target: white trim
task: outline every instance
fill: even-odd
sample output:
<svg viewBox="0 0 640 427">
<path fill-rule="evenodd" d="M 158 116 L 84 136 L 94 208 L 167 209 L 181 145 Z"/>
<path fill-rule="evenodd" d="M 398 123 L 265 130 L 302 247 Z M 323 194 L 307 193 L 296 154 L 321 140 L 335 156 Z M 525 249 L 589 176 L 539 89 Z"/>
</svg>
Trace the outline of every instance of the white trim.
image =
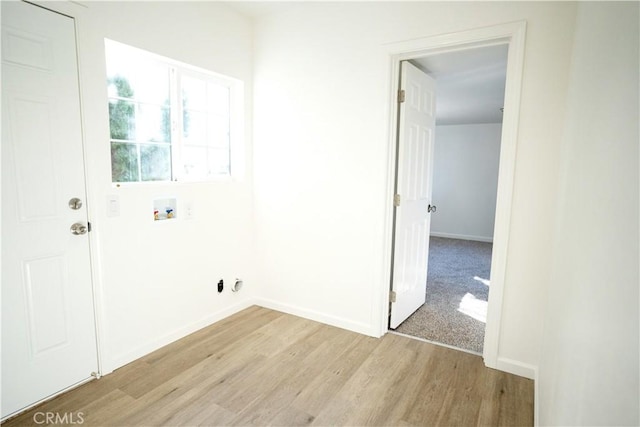
<svg viewBox="0 0 640 427">
<path fill-rule="evenodd" d="M 158 349 L 172 343 L 193 333 L 241 311 L 255 304 L 253 298 L 248 298 L 236 304 L 211 314 L 198 321 L 173 331 L 159 338 L 139 346 L 132 350 L 120 355 L 116 356 L 110 361 L 111 365 L 108 367 L 110 372 L 129 363 L 149 354 Z"/>
<path fill-rule="evenodd" d="M 481 353 L 466 349 L 457 347 L 443 343 L 422 338 L 398 332 L 393 330 L 389 330 L 388 333 L 401 336 L 423 342 L 450 349 L 467 353 L 473 355 L 477 356 L 482 357 Z"/>
<path fill-rule="evenodd" d="M 492 367 L 497 367 L 498 361 L 503 299 L 506 273 L 515 169 L 519 122 L 520 102 L 524 61 L 526 22 L 522 21 L 513 26 L 509 45 L 502 131 L 495 221 L 494 228 L 494 243 L 492 257 L 492 264 L 490 280 L 492 284 L 489 295 L 490 303 L 488 308 L 483 357 L 487 366 Z"/>
<path fill-rule="evenodd" d="M 62 394 L 72 390 L 85 384 L 97 378 L 90 376 L 76 383 L 54 393 L 44 398 L 32 403 L 27 406 L 20 409 L 0 419 L 0 423 L 5 423 L 11 419 L 16 417 L 43 403 L 49 401 Z M 76 412 L 81 412 L 79 411 L 73 411 Z"/>
<path fill-rule="evenodd" d="M 263 298 L 256 298 L 254 301 L 255 305 L 304 318 L 333 326 L 366 335 L 375 337 L 379 337 L 374 330 L 373 325 L 363 323 L 340 317 L 328 315 L 324 313 L 300 307 L 282 303 L 274 300 Z"/>
<path fill-rule="evenodd" d="M 539 422 L 539 383 L 538 376 L 539 372 L 538 369 L 535 369 L 534 382 L 534 426 L 537 427 L 540 425 Z"/>
<path fill-rule="evenodd" d="M 390 59 L 389 88 L 388 148 L 387 180 L 385 202 L 384 243 L 382 260 L 383 264 L 381 283 L 377 298 L 379 311 L 377 315 L 380 336 L 388 331 L 389 289 L 391 274 L 393 220 L 393 198 L 396 166 L 397 106 L 396 97 L 398 86 L 400 61 L 425 56 L 458 50 L 462 50 L 499 44 L 509 44 L 508 57 L 499 173 L 492 263 L 490 301 L 486 326 L 483 358 L 487 367 L 509 370 L 520 362 L 498 361 L 503 299 L 507 260 L 518 131 L 522 75 L 523 69 L 526 26 L 526 21 L 516 22 L 389 44 L 385 46 Z M 531 367 L 517 369 L 518 372 L 531 374 Z"/>
<path fill-rule="evenodd" d="M 446 238 L 465 240 L 484 242 L 493 243 L 493 237 L 489 237 L 469 235 L 456 234 L 452 233 L 446 233 L 430 231 L 430 236 Z"/>
<path fill-rule="evenodd" d="M 533 365 L 507 358 L 498 358 L 496 369 L 533 380 L 537 377 L 537 367 Z"/>
<path fill-rule="evenodd" d="M 102 272 L 100 236 L 101 234 L 96 230 L 95 221 L 92 225 L 92 229 L 89 240 L 89 246 L 92 269 L 92 285 L 95 323 L 97 356 L 97 373 L 104 376 L 105 370 L 104 366 L 107 359 L 108 353 L 105 348 L 104 343 L 105 331 L 108 324 L 104 307 L 104 303 L 105 299 L 103 291 L 104 287 L 102 283 Z M 87 207 L 89 216 L 89 221 L 91 221 L 92 207 L 93 203 L 88 203 Z M 87 193 L 89 193 L 89 185 L 87 185 Z M 87 195 L 87 200 L 91 200 L 89 195 Z"/>
</svg>

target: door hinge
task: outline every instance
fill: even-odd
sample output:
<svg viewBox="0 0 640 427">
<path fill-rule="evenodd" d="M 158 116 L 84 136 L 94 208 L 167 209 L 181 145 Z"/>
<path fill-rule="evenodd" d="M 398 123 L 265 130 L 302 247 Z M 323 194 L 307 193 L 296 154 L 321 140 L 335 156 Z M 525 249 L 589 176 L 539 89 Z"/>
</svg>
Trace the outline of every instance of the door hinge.
<svg viewBox="0 0 640 427">
<path fill-rule="evenodd" d="M 405 102 L 405 90 L 401 89 L 398 92 L 398 103 L 402 103 Z"/>
<path fill-rule="evenodd" d="M 394 205 L 395 207 L 399 207 L 401 202 L 401 196 L 399 194 L 395 194 L 394 197 Z"/>
<path fill-rule="evenodd" d="M 90 222 L 88 222 L 87 225 L 87 232 L 91 232 L 92 231 L 92 227 Z"/>
<path fill-rule="evenodd" d="M 391 303 L 395 303 L 397 295 L 395 291 L 390 291 L 390 294 L 389 299 Z"/>
</svg>

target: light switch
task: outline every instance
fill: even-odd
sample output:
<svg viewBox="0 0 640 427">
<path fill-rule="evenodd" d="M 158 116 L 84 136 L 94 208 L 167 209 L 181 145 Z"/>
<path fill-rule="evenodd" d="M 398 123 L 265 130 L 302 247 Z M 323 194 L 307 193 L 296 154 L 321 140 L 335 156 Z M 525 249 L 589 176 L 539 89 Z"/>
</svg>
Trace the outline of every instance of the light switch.
<svg viewBox="0 0 640 427">
<path fill-rule="evenodd" d="M 189 201 L 184 204 L 184 219 L 189 220 L 193 219 L 195 215 L 194 210 L 194 205 L 192 201 Z"/>
<path fill-rule="evenodd" d="M 116 217 L 120 215 L 120 209 L 119 196 L 115 195 L 108 195 L 107 198 L 107 217 Z"/>
</svg>

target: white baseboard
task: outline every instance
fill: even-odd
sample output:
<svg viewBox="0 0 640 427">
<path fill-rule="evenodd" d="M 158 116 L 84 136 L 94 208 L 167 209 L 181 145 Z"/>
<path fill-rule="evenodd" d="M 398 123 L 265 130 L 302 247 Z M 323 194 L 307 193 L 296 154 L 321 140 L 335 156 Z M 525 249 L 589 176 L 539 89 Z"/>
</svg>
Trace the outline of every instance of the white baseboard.
<svg viewBox="0 0 640 427">
<path fill-rule="evenodd" d="M 539 385 L 538 376 L 538 371 L 536 368 L 535 372 L 534 385 L 534 426 L 537 427 L 540 425 L 539 422 L 539 388 L 538 383 Z"/>
<path fill-rule="evenodd" d="M 52 400 L 56 397 L 83 385 L 95 379 L 92 375 L 89 377 L 61 390 L 58 391 L 42 399 L 32 403 L 27 406 L 20 409 L 15 412 L 6 415 L 0 418 L 0 423 L 4 423 L 4 422 L 21 414 L 45 402 Z M 41 424 L 44 424 L 44 416 Z M 83 422 L 78 422 L 79 425 Z M 77 421 L 80 421 L 79 417 Z"/>
<path fill-rule="evenodd" d="M 499 357 L 497 361 L 497 366 L 495 367 L 499 370 L 530 379 L 535 380 L 537 377 L 537 366 L 532 365 L 521 362 L 511 359 Z"/>
<path fill-rule="evenodd" d="M 216 312 L 204 318 L 154 340 L 150 341 L 112 359 L 105 363 L 101 375 L 106 375 L 123 366 L 149 354 L 158 349 L 225 318 L 251 306 L 256 305 L 294 315 L 355 332 L 375 337 L 376 335 L 371 325 L 353 321 L 344 318 L 333 316 L 299 307 L 285 304 L 272 300 L 261 298 L 247 298 L 239 303 Z"/>
<path fill-rule="evenodd" d="M 476 241 L 493 243 L 493 236 L 487 237 L 481 236 L 467 235 L 448 233 L 439 232 L 435 232 L 431 231 L 429 236 L 431 236 L 456 239 Z"/>
<path fill-rule="evenodd" d="M 154 351 L 164 346 L 183 338 L 188 335 L 247 308 L 255 304 L 255 302 L 252 298 L 248 298 L 230 307 L 225 308 L 209 315 L 202 319 L 173 331 L 159 338 L 150 341 L 112 359 L 109 363 L 105 363 L 101 375 L 105 375 L 131 362 L 149 354 Z"/>
<path fill-rule="evenodd" d="M 300 307 L 286 304 L 273 300 L 262 298 L 258 298 L 254 300 L 254 304 L 266 308 L 290 314 L 344 329 L 374 337 L 378 337 L 372 325 L 359 322 L 355 322 L 351 320 Z"/>
</svg>

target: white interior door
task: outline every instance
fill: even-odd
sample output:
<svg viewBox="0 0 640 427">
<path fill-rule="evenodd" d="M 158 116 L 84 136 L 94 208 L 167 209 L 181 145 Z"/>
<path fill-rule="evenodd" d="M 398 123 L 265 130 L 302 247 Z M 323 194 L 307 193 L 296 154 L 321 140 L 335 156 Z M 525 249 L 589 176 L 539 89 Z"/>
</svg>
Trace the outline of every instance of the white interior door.
<svg viewBox="0 0 640 427">
<path fill-rule="evenodd" d="M 394 329 L 421 306 L 425 301 L 428 260 L 430 221 L 429 207 L 431 202 L 434 134 L 435 128 L 435 80 L 407 61 L 402 61 L 401 66 L 401 89 L 405 91 L 404 100 L 400 105 L 397 175 L 393 262 L 392 297 L 390 320 L 390 327 Z"/>
<path fill-rule="evenodd" d="M 2 418 L 88 378 L 97 370 L 97 354 L 88 237 L 85 183 L 74 21 L 70 18 L 24 2 L 2 1 L 1 6 L 2 30 L 2 353 L 1 405 Z M 74 197 L 81 201 L 72 209 L 70 202 Z M 79 222 L 76 236 L 69 228 Z"/>
</svg>

